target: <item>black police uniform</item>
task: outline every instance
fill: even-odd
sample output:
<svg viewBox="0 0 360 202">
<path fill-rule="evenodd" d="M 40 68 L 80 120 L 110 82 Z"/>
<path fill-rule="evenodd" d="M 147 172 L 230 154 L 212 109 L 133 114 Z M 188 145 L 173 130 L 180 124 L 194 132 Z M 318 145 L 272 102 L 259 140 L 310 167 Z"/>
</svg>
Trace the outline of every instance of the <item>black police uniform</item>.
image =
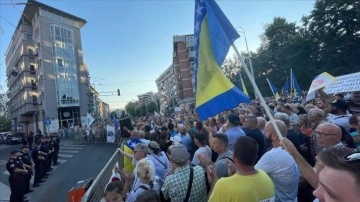
<svg viewBox="0 0 360 202">
<path fill-rule="evenodd" d="M 27 139 L 29 146 L 30 150 L 32 150 L 32 146 L 34 139 L 34 137 L 33 132 L 30 132 L 27 138 Z"/>
<path fill-rule="evenodd" d="M 7 163 L 6 166 L 7 169 L 10 174 L 9 178 L 10 188 L 11 189 L 10 202 L 20 202 L 24 201 L 24 197 L 26 189 L 24 185 L 25 183 L 26 175 L 21 173 L 15 173 L 15 168 L 24 169 L 23 164 L 20 159 L 10 158 Z"/>
<path fill-rule="evenodd" d="M 39 149 L 36 145 L 32 151 L 31 155 L 33 160 L 35 164 L 35 169 L 34 184 L 33 182 L 34 187 L 38 186 L 38 185 L 41 181 L 41 179 L 43 175 L 43 164 L 44 160 L 41 160 L 37 158 L 43 156 L 39 153 Z"/>
<path fill-rule="evenodd" d="M 28 169 L 27 168 L 28 172 L 26 175 L 25 186 L 25 190 L 26 192 L 30 191 L 30 180 L 33 174 L 32 169 Z M 30 166 L 32 166 L 32 162 L 28 154 L 28 153 L 21 152 L 21 156 L 18 158 L 21 158 L 22 162 L 27 165 Z"/>
<path fill-rule="evenodd" d="M 60 141 L 58 137 L 56 140 L 53 140 L 53 146 L 54 150 L 53 155 L 53 165 L 55 165 L 59 164 L 57 160 L 58 160 L 59 148 Z"/>
<path fill-rule="evenodd" d="M 49 155 L 50 151 L 49 153 L 49 148 L 47 143 L 46 142 L 42 142 L 41 146 L 40 151 L 47 154 L 48 155 L 44 155 L 45 159 L 44 163 L 43 161 L 43 165 L 42 174 L 43 176 L 46 175 L 47 172 L 50 171 L 51 165 L 51 161 Z"/>
</svg>

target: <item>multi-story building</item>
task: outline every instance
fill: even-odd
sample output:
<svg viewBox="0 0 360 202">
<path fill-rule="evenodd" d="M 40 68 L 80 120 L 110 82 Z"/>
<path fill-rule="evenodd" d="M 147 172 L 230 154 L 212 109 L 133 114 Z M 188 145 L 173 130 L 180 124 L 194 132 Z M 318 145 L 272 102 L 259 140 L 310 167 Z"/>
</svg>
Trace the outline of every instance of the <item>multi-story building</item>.
<svg viewBox="0 0 360 202">
<path fill-rule="evenodd" d="M 173 67 L 173 65 L 170 65 L 159 77 L 156 81 L 157 86 L 158 90 L 158 95 L 160 102 L 160 111 L 163 112 L 168 111 L 169 107 L 174 106 L 178 99 L 177 84 Z"/>
<path fill-rule="evenodd" d="M 155 94 L 152 92 L 149 92 L 139 95 L 138 96 L 139 105 L 142 106 L 150 104 L 151 102 L 155 102 L 156 104 L 156 98 L 157 98 L 156 94 Z"/>
<path fill-rule="evenodd" d="M 183 104 L 188 105 L 195 101 L 194 78 L 194 59 L 195 55 L 194 46 L 194 35 L 185 35 L 177 36 L 177 35 L 173 37 L 173 64 L 175 76 L 177 82 L 178 102 L 179 106 Z"/>
<path fill-rule="evenodd" d="M 162 74 L 160 76 L 156 81 L 158 89 L 161 106 L 161 110 L 167 109 L 172 110 L 176 106 L 182 105 L 185 107 L 187 107 L 195 101 L 195 95 L 194 72 L 194 59 L 195 55 L 194 46 L 194 35 L 174 35 L 173 38 L 173 62 L 171 66 Z"/>
<path fill-rule="evenodd" d="M 29 0 L 25 7 L 6 53 L 6 71 L 7 75 L 8 95 L 11 105 L 11 117 L 15 127 L 21 124 L 24 132 L 35 131 L 39 130 L 43 133 L 50 132 L 56 132 L 60 126 L 80 125 L 84 125 L 89 110 L 88 105 L 89 72 L 83 61 L 83 54 L 80 33 L 80 29 L 86 24 L 85 20 L 57 9 L 33 0 Z"/>
</svg>

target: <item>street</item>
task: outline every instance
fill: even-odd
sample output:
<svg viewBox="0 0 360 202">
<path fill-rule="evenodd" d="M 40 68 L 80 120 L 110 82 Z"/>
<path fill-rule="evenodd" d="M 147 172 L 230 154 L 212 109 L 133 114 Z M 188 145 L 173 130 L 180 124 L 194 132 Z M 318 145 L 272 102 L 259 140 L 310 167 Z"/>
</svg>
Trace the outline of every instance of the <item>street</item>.
<svg viewBox="0 0 360 202">
<path fill-rule="evenodd" d="M 78 181 L 91 178 L 95 179 L 101 170 L 115 151 L 116 146 L 111 143 L 100 143 L 98 144 L 78 143 L 72 140 L 62 140 L 60 144 L 59 159 L 59 165 L 52 167 L 54 168 L 51 174 L 45 182 L 41 183 L 40 187 L 33 188 L 32 185 L 33 180 L 31 180 L 31 189 L 36 190 L 33 192 L 26 195 L 31 197 L 30 202 L 46 202 L 50 201 L 59 202 L 67 201 L 67 192 L 76 185 Z M 10 151 L 16 149 L 20 150 L 21 144 L 17 145 L 11 145 L 11 146 L 0 144 L 0 202 L 4 202 L 9 201 L 10 189 L 8 180 L 9 174 L 6 169 L 6 163 L 9 157 Z"/>
</svg>

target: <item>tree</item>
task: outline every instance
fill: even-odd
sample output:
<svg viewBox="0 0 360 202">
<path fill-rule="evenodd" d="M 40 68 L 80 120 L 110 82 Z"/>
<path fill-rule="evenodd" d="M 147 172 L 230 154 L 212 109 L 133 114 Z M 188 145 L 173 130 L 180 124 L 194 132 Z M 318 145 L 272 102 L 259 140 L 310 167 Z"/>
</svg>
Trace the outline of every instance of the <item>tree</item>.
<svg viewBox="0 0 360 202">
<path fill-rule="evenodd" d="M 137 110 L 138 106 L 137 102 L 128 102 L 125 107 L 127 114 L 129 114 L 133 116 L 135 116 L 140 115 L 140 111 L 137 115 Z"/>
<path fill-rule="evenodd" d="M 360 60 L 358 59 L 360 55 L 360 49 L 358 48 L 360 44 L 360 2 L 353 0 L 345 0 L 341 1 L 335 0 L 323 0 L 321 1 L 316 1 L 314 9 L 309 16 L 303 17 L 304 29 L 307 32 L 315 47 L 314 47 L 312 56 L 316 58 L 316 67 L 320 70 L 316 72 L 318 74 L 326 70 L 327 71 L 335 76 L 356 72 L 360 70 Z"/>
</svg>

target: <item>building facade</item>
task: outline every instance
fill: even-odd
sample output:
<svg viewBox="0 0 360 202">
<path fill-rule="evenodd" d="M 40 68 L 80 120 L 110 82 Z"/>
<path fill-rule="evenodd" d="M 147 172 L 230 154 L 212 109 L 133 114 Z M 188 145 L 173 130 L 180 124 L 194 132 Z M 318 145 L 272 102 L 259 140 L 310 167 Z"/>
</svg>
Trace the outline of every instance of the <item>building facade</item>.
<svg viewBox="0 0 360 202">
<path fill-rule="evenodd" d="M 151 103 L 152 102 L 156 102 L 157 95 L 152 92 L 148 92 L 143 94 L 137 95 L 139 103 L 140 106 L 147 105 Z"/>
<path fill-rule="evenodd" d="M 194 35 L 174 35 L 173 38 L 173 62 L 171 66 L 162 74 L 160 76 L 156 81 L 158 89 L 161 106 L 161 109 L 165 110 L 166 109 L 172 111 L 175 106 L 183 108 L 187 108 L 195 102 L 195 94 L 194 71 L 194 59 L 195 55 L 194 46 Z"/>
<path fill-rule="evenodd" d="M 173 65 L 171 65 L 157 78 L 156 83 L 158 91 L 158 95 L 160 103 L 160 111 L 164 113 L 165 112 L 172 109 L 169 109 L 176 105 L 178 99 L 177 84 L 173 67 Z"/>
<path fill-rule="evenodd" d="M 8 79 L 8 95 L 11 108 L 11 117 L 16 129 L 20 124 L 23 132 L 36 131 L 40 130 L 43 134 L 48 133 L 56 132 L 59 127 L 63 126 L 68 127 L 72 125 L 84 125 L 87 113 L 89 112 L 88 100 L 89 82 L 89 72 L 83 61 L 82 48 L 80 29 L 85 25 L 86 21 L 80 18 L 41 3 L 37 1 L 29 0 L 25 8 L 11 41 L 6 54 L 6 71 Z"/>
</svg>

